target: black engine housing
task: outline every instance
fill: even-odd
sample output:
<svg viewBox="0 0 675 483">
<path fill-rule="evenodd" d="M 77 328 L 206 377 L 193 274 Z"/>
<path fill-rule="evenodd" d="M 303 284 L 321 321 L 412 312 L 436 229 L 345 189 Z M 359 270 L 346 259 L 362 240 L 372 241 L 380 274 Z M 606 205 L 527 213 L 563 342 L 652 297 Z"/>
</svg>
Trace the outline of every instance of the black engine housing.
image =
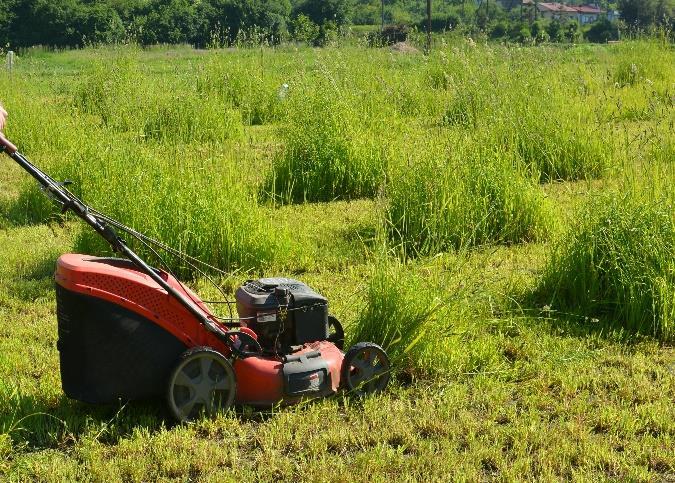
<svg viewBox="0 0 675 483">
<path fill-rule="evenodd" d="M 237 311 L 242 321 L 242 325 L 250 328 L 255 331 L 263 348 L 269 350 L 286 349 L 292 346 L 327 339 L 329 334 L 328 313 L 328 302 L 326 298 L 312 290 L 309 286 L 297 280 L 286 278 L 265 278 L 246 282 L 236 292 Z"/>
</svg>

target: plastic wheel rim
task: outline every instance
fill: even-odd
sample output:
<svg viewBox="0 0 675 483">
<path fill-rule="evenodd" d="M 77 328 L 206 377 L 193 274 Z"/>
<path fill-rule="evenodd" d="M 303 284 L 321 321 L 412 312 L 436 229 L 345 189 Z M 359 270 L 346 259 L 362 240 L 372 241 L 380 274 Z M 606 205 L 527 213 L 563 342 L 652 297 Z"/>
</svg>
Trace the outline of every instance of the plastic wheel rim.
<svg viewBox="0 0 675 483">
<path fill-rule="evenodd" d="M 232 405 L 236 390 L 236 381 L 234 372 L 229 362 L 221 355 L 212 351 L 204 351 L 191 354 L 180 362 L 172 374 L 169 385 L 169 405 L 176 418 L 181 421 L 188 421 L 196 419 L 202 414 L 212 416 Z"/>
<path fill-rule="evenodd" d="M 348 362 L 350 365 L 346 375 L 347 379 L 347 387 L 360 395 L 369 394 L 383 390 L 387 385 L 389 381 L 390 365 L 388 358 L 382 350 L 376 347 L 369 346 L 362 348 L 355 352 Z"/>
</svg>

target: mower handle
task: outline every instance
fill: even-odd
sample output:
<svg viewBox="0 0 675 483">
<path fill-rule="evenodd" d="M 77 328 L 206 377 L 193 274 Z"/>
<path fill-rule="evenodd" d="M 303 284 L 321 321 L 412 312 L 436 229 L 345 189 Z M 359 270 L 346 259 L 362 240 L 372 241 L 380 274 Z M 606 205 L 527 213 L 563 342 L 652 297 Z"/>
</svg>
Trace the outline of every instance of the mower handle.
<svg viewBox="0 0 675 483">
<path fill-rule="evenodd" d="M 2 132 L 0 132 L 0 145 L 10 156 L 18 151 L 18 148 L 11 142 L 6 138 Z"/>
</svg>

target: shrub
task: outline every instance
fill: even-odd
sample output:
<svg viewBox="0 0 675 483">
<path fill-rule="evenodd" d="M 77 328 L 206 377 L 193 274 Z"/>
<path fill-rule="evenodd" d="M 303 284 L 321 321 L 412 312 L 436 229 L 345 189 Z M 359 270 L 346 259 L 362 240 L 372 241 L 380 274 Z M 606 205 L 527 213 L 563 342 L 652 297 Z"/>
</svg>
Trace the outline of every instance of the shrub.
<svg viewBox="0 0 675 483">
<path fill-rule="evenodd" d="M 492 28 L 490 32 L 490 39 L 500 39 L 506 36 L 508 29 L 508 24 L 504 21 L 500 21 L 495 24 Z"/>
<path fill-rule="evenodd" d="M 585 36 L 589 41 L 599 43 L 605 43 L 611 40 L 619 40 L 619 26 L 617 22 L 612 22 L 606 18 L 604 18 L 592 24 L 586 33 Z"/>
<path fill-rule="evenodd" d="M 369 32 L 367 40 L 370 46 L 380 46 L 391 45 L 400 42 L 404 42 L 407 40 L 410 30 L 408 25 L 404 24 L 399 24 L 395 25 L 386 25 L 382 31 Z"/>
</svg>

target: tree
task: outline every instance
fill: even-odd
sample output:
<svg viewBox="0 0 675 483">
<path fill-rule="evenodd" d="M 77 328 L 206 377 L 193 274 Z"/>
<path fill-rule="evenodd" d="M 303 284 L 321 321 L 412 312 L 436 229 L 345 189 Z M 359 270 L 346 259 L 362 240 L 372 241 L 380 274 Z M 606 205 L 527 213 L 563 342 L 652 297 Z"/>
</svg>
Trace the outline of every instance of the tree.
<svg viewBox="0 0 675 483">
<path fill-rule="evenodd" d="M 618 7 L 621 17 L 628 25 L 636 27 L 645 27 L 656 24 L 666 24 L 671 21 L 674 15 L 675 6 L 675 0 L 618 0 Z"/>
<path fill-rule="evenodd" d="M 618 40 L 619 36 L 619 29 L 618 24 L 612 22 L 605 18 L 596 22 L 590 27 L 585 36 L 589 41 L 599 43 L 605 43 L 610 40 Z"/>
<path fill-rule="evenodd" d="M 321 25 L 328 21 L 335 22 L 336 25 L 341 26 L 347 24 L 350 20 L 354 5 L 351 0 L 305 0 L 293 10 L 294 16 L 301 14 L 305 15 L 317 25 Z"/>
</svg>

